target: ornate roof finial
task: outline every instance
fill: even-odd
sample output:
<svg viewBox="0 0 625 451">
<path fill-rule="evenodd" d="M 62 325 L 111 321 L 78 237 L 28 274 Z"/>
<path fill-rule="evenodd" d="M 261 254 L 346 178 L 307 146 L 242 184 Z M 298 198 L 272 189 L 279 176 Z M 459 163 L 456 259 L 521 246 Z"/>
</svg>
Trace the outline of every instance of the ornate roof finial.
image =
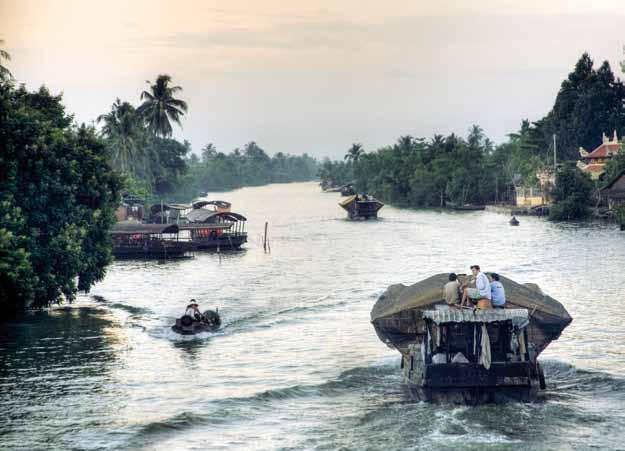
<svg viewBox="0 0 625 451">
<path fill-rule="evenodd" d="M 612 140 L 614 143 L 618 143 L 618 138 L 616 130 L 614 130 L 613 136 L 613 140 Z"/>
<path fill-rule="evenodd" d="M 604 131 L 602 134 L 602 143 L 607 143 L 609 141 L 607 136 L 606 135 Z"/>
</svg>

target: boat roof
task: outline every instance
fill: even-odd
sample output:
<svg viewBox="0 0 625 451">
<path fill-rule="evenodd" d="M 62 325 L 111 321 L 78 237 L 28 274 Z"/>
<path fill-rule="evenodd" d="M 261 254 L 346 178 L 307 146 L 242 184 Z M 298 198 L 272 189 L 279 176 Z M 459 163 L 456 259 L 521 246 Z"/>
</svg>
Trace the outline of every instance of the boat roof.
<svg viewBox="0 0 625 451">
<path fill-rule="evenodd" d="M 122 235 L 125 234 L 148 234 L 177 233 L 179 232 L 179 227 L 175 224 L 147 224 L 130 221 L 122 221 L 114 224 L 110 232 L 112 234 Z"/>
<path fill-rule="evenodd" d="M 166 203 L 162 204 L 154 204 L 150 207 L 150 211 L 154 214 L 159 213 L 162 211 L 171 210 L 187 210 L 192 208 L 192 206 L 188 204 L 172 203 Z"/>
<path fill-rule="evenodd" d="M 416 331 L 415 326 L 427 311 L 433 310 L 440 305 L 446 304 L 443 298 L 443 286 L 449 281 L 447 272 L 435 275 L 409 286 L 401 284 L 391 285 L 378 299 L 371 312 L 371 320 L 380 339 L 391 346 L 401 350 L 416 339 Z M 525 309 L 529 312 L 530 328 L 529 341 L 535 345 L 538 354 L 547 347 L 550 342 L 558 338 L 572 320 L 571 316 L 560 302 L 542 292 L 536 284 L 520 284 L 500 274 L 500 279 L 506 294 L 506 309 Z M 460 282 L 465 282 L 467 275 L 457 275 Z"/>
<path fill-rule="evenodd" d="M 183 224 L 180 224 L 179 227 L 180 230 L 191 230 L 212 229 L 210 230 L 219 229 L 228 229 L 232 227 L 232 223 L 220 223 L 216 224 L 206 223 L 187 223 Z"/>
<path fill-rule="evenodd" d="M 222 212 L 212 211 L 200 208 L 190 211 L 187 215 L 188 222 L 201 223 L 213 221 L 220 217 L 234 221 L 246 221 L 246 218 L 242 215 L 232 212 Z"/>
<path fill-rule="evenodd" d="M 192 204 L 193 209 L 197 209 L 202 208 L 209 205 L 214 205 L 219 208 L 229 208 L 231 207 L 231 203 L 224 201 L 219 200 L 216 200 L 212 201 L 199 201 Z"/>
<path fill-rule="evenodd" d="M 423 311 L 423 318 L 431 320 L 437 324 L 450 323 L 474 322 L 487 323 L 512 320 L 523 320 L 528 318 L 528 309 L 469 309 L 449 308 L 444 308 L 433 310 L 427 310 Z"/>
</svg>

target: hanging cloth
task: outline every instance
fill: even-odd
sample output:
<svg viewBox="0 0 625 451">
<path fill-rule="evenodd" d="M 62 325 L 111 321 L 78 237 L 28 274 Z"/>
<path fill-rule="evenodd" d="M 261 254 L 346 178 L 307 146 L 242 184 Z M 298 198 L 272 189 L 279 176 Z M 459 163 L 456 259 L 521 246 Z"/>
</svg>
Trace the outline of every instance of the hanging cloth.
<svg viewBox="0 0 625 451">
<path fill-rule="evenodd" d="M 523 363 L 525 361 L 526 349 L 525 335 L 524 330 L 521 330 L 518 335 L 519 347 L 520 359 Z"/>
<path fill-rule="evenodd" d="M 488 370 L 491 365 L 491 352 L 489 336 L 487 330 L 486 325 L 482 323 L 481 338 L 481 351 L 480 355 L 479 362 L 484 368 Z"/>
</svg>

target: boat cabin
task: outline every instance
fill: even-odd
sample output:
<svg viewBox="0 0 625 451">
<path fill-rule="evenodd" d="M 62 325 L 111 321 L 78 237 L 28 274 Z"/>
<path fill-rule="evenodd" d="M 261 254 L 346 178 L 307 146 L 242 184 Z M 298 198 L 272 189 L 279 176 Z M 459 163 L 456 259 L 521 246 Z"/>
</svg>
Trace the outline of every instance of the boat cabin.
<svg viewBox="0 0 625 451">
<path fill-rule="evenodd" d="M 421 328 L 418 340 L 409 347 L 402 360 L 405 382 L 409 384 L 418 399 L 451 402 L 496 402 L 509 399 L 529 401 L 535 397 L 541 384 L 544 389 L 544 381 L 537 363 L 535 349 L 528 341 L 527 328 L 529 322 L 527 309 L 493 309 L 485 310 L 442 307 L 435 310 L 422 311 L 422 319 L 417 327 Z"/>
<path fill-rule="evenodd" d="M 181 239 L 178 224 L 146 224 L 134 222 L 118 222 L 112 228 L 110 233 L 113 241 L 113 247 L 112 251 L 115 258 L 120 259 L 146 258 L 151 259 L 163 259 L 178 258 L 189 256 L 197 247 L 189 240 Z"/>
<path fill-rule="evenodd" d="M 151 206 L 150 211 L 151 214 L 150 218 L 150 222 L 154 224 L 178 224 L 182 222 L 186 222 L 186 213 L 191 210 L 192 206 L 187 204 L 169 203 L 159 203 Z"/>
</svg>

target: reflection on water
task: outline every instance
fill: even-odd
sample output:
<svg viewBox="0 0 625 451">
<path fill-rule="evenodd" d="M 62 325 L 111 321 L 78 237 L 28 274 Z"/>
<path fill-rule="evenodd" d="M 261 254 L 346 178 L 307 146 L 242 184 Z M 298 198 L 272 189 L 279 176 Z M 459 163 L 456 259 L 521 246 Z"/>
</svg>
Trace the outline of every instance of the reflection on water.
<svg viewBox="0 0 625 451">
<path fill-rule="evenodd" d="M 625 258 L 625 238 L 614 226 L 602 224 L 552 224 L 538 218 L 522 218 L 520 227 L 509 227 L 506 216 L 483 212 L 415 211 L 384 207 L 379 221 L 347 222 L 336 194 L 322 194 L 314 184 L 293 184 L 243 189 L 221 195 L 247 216 L 250 241 L 242 252 L 199 253 L 191 260 L 168 262 L 123 261 L 112 265 L 105 280 L 72 306 L 30 316 L 0 330 L 0 449 L 144 449 L 148 450 L 235 449 L 398 450 L 443 449 L 615 449 L 622 445 L 625 414 L 625 314 L 620 304 Z M 466 272 L 473 262 L 522 282 L 534 282 L 565 305 L 575 320 L 543 356 L 549 387 L 546 403 L 462 408 L 412 403 L 401 389 L 398 354 L 379 342 L 369 322 L 369 312 L 375 300 L 390 283 L 412 283 L 434 273 L 448 271 Z M 218 332 L 183 338 L 169 329 L 191 298 L 198 299 L 202 310 L 218 307 L 224 324 Z M 269 222 L 270 253 L 263 253 L 261 239 L 265 220 Z"/>
</svg>

